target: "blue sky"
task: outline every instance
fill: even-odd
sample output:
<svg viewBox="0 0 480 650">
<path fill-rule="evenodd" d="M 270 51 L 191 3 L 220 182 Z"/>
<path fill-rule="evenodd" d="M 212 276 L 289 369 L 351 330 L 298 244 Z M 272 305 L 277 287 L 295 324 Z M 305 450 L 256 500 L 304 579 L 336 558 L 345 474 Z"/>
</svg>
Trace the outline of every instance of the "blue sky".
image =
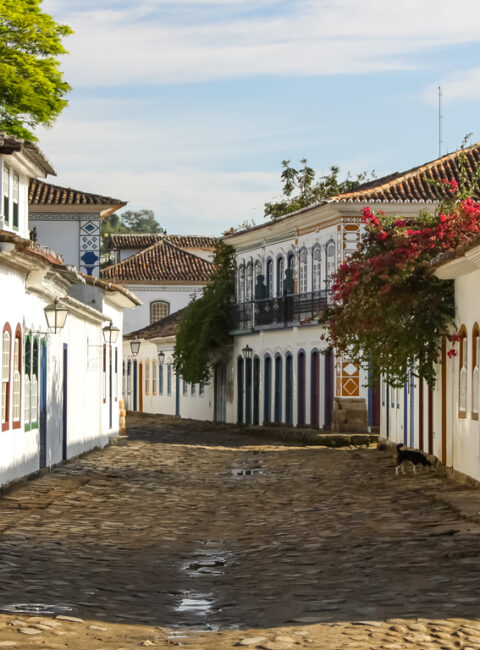
<svg viewBox="0 0 480 650">
<path fill-rule="evenodd" d="M 438 154 L 437 85 L 443 87 L 443 153 L 457 149 L 465 134 L 473 131 L 473 141 L 480 140 L 477 124 L 480 106 L 480 3 L 476 0 L 402 0 L 215 0 L 82 0 L 44 0 L 43 9 L 58 21 L 68 23 L 76 32 L 64 42 L 70 54 L 61 61 L 66 80 L 73 86 L 68 107 L 51 130 L 39 129 L 40 145 L 57 169 L 56 183 L 129 200 L 129 209 L 150 208 L 169 233 L 220 234 L 224 229 L 247 220 L 262 223 L 264 202 L 279 195 L 281 160 L 290 159 L 294 164 L 304 156 L 320 174 L 336 163 L 344 171 L 375 170 L 377 176 L 406 169 L 435 158 Z"/>
</svg>

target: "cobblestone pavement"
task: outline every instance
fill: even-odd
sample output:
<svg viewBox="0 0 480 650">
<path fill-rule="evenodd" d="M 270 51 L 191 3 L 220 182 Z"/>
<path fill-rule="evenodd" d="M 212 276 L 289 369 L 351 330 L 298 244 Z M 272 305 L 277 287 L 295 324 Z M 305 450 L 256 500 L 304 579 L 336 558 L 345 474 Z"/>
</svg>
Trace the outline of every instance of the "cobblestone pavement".
<svg viewBox="0 0 480 650">
<path fill-rule="evenodd" d="M 92 452 L 5 494 L 0 500 L 0 611 L 0 648 L 116 650 L 138 648 L 184 646 L 205 650 L 247 647 L 269 650 L 358 648 L 480 648 L 480 499 L 479 492 L 456 484 L 433 472 L 395 477 L 392 453 L 375 449 L 331 449 L 271 443 L 235 432 L 232 427 L 183 422 L 164 418 L 130 417 L 129 444 Z M 454 506 L 459 503 L 469 504 L 469 517 L 462 516 Z"/>
</svg>

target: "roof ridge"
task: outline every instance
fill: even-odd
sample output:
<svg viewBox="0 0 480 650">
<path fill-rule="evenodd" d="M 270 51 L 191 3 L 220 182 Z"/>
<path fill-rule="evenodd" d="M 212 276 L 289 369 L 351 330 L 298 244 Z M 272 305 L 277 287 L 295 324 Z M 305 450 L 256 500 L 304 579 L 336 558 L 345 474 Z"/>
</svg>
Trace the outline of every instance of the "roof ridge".
<svg viewBox="0 0 480 650">
<path fill-rule="evenodd" d="M 378 183 L 382 178 L 361 185 L 356 189 L 345 193 L 341 193 L 331 197 L 326 200 L 334 202 L 337 198 L 350 196 L 361 193 L 369 189 L 369 185 L 377 191 L 381 188 L 387 188 L 391 187 L 396 183 L 400 181 L 404 181 L 444 163 L 448 160 L 452 160 L 460 155 L 461 152 L 466 152 L 480 147 L 480 141 L 468 147 L 460 148 L 452 152 L 402 172 L 397 172 L 384 176 L 383 179 L 395 175 L 390 181 L 383 183 Z"/>
<path fill-rule="evenodd" d="M 118 262 L 101 270 L 104 272 L 111 269 L 121 267 L 135 258 L 139 257 L 143 255 L 151 249 L 159 244 L 163 244 L 163 239 L 158 241 L 130 256 L 125 259 Z"/>
</svg>

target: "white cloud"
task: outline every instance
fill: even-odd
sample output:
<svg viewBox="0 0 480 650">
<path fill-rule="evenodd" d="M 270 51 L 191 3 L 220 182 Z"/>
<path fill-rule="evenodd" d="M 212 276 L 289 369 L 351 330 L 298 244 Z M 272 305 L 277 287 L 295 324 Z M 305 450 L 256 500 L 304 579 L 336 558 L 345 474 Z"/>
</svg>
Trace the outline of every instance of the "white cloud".
<svg viewBox="0 0 480 650">
<path fill-rule="evenodd" d="M 447 103 L 457 100 L 476 100 L 480 99 L 480 68 L 472 68 L 468 70 L 463 70 L 447 77 L 435 84 L 431 84 L 424 90 L 423 97 L 427 103 L 434 104 L 438 103 L 438 85 L 442 90 L 442 102 Z"/>
<path fill-rule="evenodd" d="M 476 0 L 458 0 L 456 4 L 443 0 L 404 0 L 400 3 L 394 0 L 300 0 L 291 3 L 287 14 L 284 3 L 267 2 L 259 3 L 248 2 L 248 7 L 262 8 L 260 12 L 246 12 L 245 3 L 234 0 L 207 2 L 200 0 L 182 0 L 181 6 L 161 0 L 122 5 L 105 0 L 95 5 L 72 6 L 67 0 L 51 0 L 43 5 L 52 11 L 57 19 L 71 22 L 76 34 L 66 41 L 70 52 L 64 63 L 66 77 L 73 86 L 154 85 L 165 83 L 200 81 L 260 74 L 290 74 L 305 75 L 355 73 L 407 68 L 417 65 L 415 54 L 433 47 L 477 40 L 480 5 Z M 201 5 L 208 5 L 210 10 L 197 11 Z"/>
<path fill-rule="evenodd" d="M 176 168 L 168 171 L 154 170 L 141 174 L 126 170 L 94 172 L 87 169 L 64 174 L 52 181 L 68 187 L 72 187 L 115 197 L 129 202 L 127 209 L 153 209 L 159 223 L 171 233 L 190 233 L 218 235 L 227 228 L 253 218 L 258 223 L 263 222 L 263 203 L 272 198 L 273 189 L 278 183 L 278 175 L 266 173 L 248 172 L 208 172 L 195 168 Z M 258 188 L 246 190 L 243 186 Z"/>
</svg>

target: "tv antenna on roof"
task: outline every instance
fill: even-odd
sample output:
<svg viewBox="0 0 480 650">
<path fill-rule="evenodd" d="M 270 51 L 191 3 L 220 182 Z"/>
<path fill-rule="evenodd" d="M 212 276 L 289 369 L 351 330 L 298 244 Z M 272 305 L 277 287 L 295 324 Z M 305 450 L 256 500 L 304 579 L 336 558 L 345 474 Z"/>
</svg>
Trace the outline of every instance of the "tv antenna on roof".
<svg viewBox="0 0 480 650">
<path fill-rule="evenodd" d="M 438 86 L 438 130 L 439 158 L 442 154 L 442 143 L 443 145 L 442 136 L 442 120 L 443 118 L 441 106 L 442 95 L 442 91 L 440 86 Z"/>
</svg>

